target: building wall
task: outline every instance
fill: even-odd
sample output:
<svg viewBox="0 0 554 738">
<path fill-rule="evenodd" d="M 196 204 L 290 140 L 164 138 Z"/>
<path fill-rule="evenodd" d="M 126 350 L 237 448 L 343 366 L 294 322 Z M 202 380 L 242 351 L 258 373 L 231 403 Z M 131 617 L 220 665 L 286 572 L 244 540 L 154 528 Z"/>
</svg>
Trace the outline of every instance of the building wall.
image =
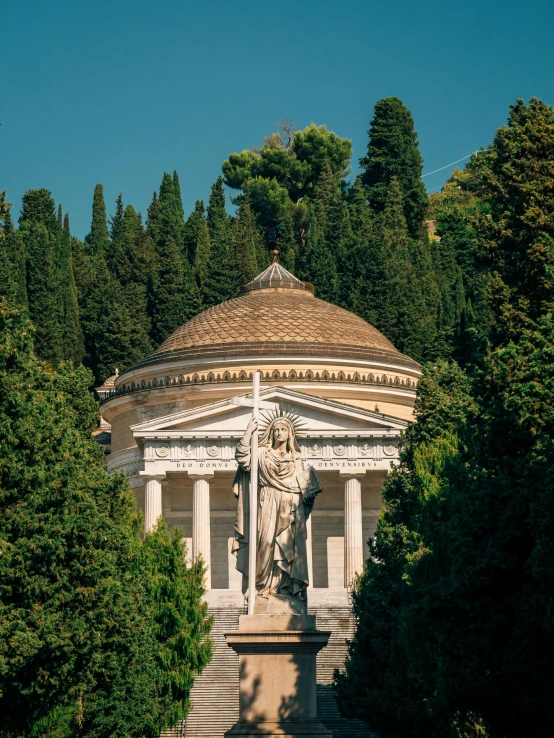
<svg viewBox="0 0 554 738">
<path fill-rule="evenodd" d="M 324 472 L 319 475 L 323 490 L 316 501 L 312 518 L 313 588 L 344 587 L 344 479 L 336 472 Z M 231 553 L 231 544 L 233 540 L 236 502 L 232 489 L 233 476 L 230 472 L 214 475 L 210 483 L 211 535 L 211 589 L 226 589 L 241 590 L 241 575 L 235 570 L 235 558 Z M 185 539 L 192 539 L 192 500 L 193 482 L 189 477 L 181 476 L 163 482 L 163 499 L 164 515 L 171 531 L 177 525 L 181 530 Z M 374 535 L 381 501 L 381 489 L 385 474 L 381 472 L 370 472 L 362 480 L 362 526 L 364 542 L 364 559 L 369 557 L 368 540 Z"/>
</svg>

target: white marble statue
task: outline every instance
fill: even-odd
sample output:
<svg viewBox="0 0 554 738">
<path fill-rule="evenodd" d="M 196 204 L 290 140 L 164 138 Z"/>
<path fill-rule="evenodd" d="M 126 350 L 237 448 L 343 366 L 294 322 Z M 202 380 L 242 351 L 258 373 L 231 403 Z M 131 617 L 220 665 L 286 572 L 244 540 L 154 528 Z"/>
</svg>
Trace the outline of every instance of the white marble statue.
<svg viewBox="0 0 554 738">
<path fill-rule="evenodd" d="M 307 520 L 313 508 L 315 498 L 321 489 L 315 470 L 311 467 L 305 468 L 295 436 L 294 421 L 284 416 L 278 416 L 269 423 L 258 443 L 258 526 L 256 583 L 257 597 L 269 598 L 276 595 L 297 599 L 306 607 L 306 589 L 309 583 L 306 540 L 307 536 Z M 248 529 L 249 483 L 251 436 L 256 427 L 256 420 L 252 419 L 236 449 L 236 458 L 239 466 L 234 484 L 234 492 L 238 502 L 233 551 L 237 557 L 236 567 L 243 575 L 243 593 L 248 591 Z"/>
</svg>

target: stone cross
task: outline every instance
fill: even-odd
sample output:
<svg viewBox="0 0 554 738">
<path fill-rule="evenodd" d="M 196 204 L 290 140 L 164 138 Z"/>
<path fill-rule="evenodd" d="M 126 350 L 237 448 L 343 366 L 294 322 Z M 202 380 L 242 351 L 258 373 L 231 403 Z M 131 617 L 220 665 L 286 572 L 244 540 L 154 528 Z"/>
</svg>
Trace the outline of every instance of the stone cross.
<svg viewBox="0 0 554 738">
<path fill-rule="evenodd" d="M 271 409 L 275 407 L 274 403 L 259 401 L 260 374 L 257 370 L 253 374 L 253 382 L 252 399 L 241 397 L 232 398 L 234 404 L 252 407 L 252 417 L 256 422 L 256 428 L 252 434 L 251 441 L 250 483 L 249 494 L 249 528 L 248 597 L 248 614 L 253 616 L 256 593 L 257 533 L 258 473 L 258 431 L 259 409 Z"/>
</svg>

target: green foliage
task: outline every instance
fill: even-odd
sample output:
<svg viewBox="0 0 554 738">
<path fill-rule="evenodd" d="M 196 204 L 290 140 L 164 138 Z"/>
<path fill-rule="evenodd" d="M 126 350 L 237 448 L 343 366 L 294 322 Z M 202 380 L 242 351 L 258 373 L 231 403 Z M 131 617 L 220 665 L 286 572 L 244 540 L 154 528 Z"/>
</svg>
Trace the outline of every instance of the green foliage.
<svg viewBox="0 0 554 738">
<path fill-rule="evenodd" d="M 279 260 L 286 269 L 294 273 L 296 261 L 296 256 L 299 251 L 299 245 L 295 236 L 294 225 L 292 218 L 288 217 L 282 221 L 276 234 L 276 246 L 279 251 Z M 264 264 L 259 265 L 263 268 Z"/>
<path fill-rule="evenodd" d="M 106 208 L 104 199 L 103 188 L 102 184 L 97 184 L 94 189 L 92 215 L 91 231 L 87 241 L 93 254 L 103 254 L 107 251 L 109 238 L 107 224 Z"/>
<path fill-rule="evenodd" d="M 288 137 L 281 134 L 273 134 L 267 137 L 261 150 L 232 153 L 222 166 L 226 184 L 235 189 L 249 190 L 253 210 L 257 213 L 261 226 L 272 227 L 288 217 L 294 217 L 297 223 L 302 221 L 305 214 L 305 207 L 301 202 L 302 198 L 312 195 L 326 167 L 341 181 L 348 175 L 351 152 L 351 141 L 339 137 L 324 126 L 317 126 L 313 123 L 303 131 L 288 131 Z"/>
<path fill-rule="evenodd" d="M 36 326 L 35 345 L 37 353 L 41 358 L 54 362 L 59 361 L 62 357 L 61 337 L 59 330 L 59 303 L 56 292 L 57 282 L 57 276 L 54 261 L 55 236 L 48 231 L 45 225 L 39 222 L 23 221 L 20 226 L 20 230 L 25 243 L 25 249 L 27 256 L 27 293 L 30 318 Z"/>
<path fill-rule="evenodd" d="M 397 179 L 403 198 L 404 213 L 410 235 L 415 238 L 420 234 L 423 221 L 428 207 L 426 190 L 421 176 L 423 161 L 420 152 L 412 114 L 399 98 L 389 97 L 377 101 L 373 118 L 370 124 L 367 156 L 360 158 L 360 165 L 364 168 L 363 181 L 366 187 L 370 205 L 376 213 L 383 212 L 387 203 L 390 184 L 393 178 Z"/>
<path fill-rule="evenodd" d="M 247 190 L 244 197 L 241 201 L 236 215 L 233 230 L 234 266 L 237 292 L 255 277 L 261 270 L 259 263 L 259 259 L 265 251 L 251 208 L 249 195 Z"/>
<path fill-rule="evenodd" d="M 418 673 L 414 671 L 404 645 L 404 611 L 411 594 L 405 573 L 408 562 L 419 559 L 426 551 L 420 530 L 427 506 L 433 507 L 442 494 L 440 473 L 455 453 L 459 443 L 459 434 L 465 426 L 472 407 L 469 380 L 455 364 L 443 361 L 427 366 L 419 387 L 415 410 L 417 422 L 406 431 L 399 468 L 391 470 L 382 491 L 384 505 L 379 520 L 371 557 L 353 595 L 354 611 L 357 623 L 356 633 L 351 643 L 344 673 L 334 675 L 342 710 L 364 720 L 385 736 L 409 736 L 413 738 L 442 738 L 480 735 L 471 731 L 472 717 L 451 716 L 438 704 L 435 692 L 423 687 Z"/>
<path fill-rule="evenodd" d="M 84 339 L 80 320 L 76 285 L 74 277 L 72 253 L 72 241 L 70 232 L 69 217 L 66 212 L 64 220 L 62 233 L 58 240 L 57 269 L 58 297 L 59 302 L 61 355 L 63 359 L 72 361 L 76 365 L 80 364 L 84 357 Z"/>
<path fill-rule="evenodd" d="M 453 364 L 428 368 L 418 392 L 417 423 L 407 431 L 400 469 L 388 476 L 383 493 L 385 504 L 377 529 L 375 557 L 369 561 L 354 599 L 358 625 L 345 672 L 336 679 L 343 708 L 369 720 L 381 732 L 398 736 L 489 736 L 493 738 L 545 738 L 554 732 L 552 661 L 554 657 L 554 549 L 551 542 L 554 525 L 554 418 L 551 399 L 554 386 L 554 254 L 551 245 L 553 215 L 551 149 L 554 144 L 554 111 L 536 98 L 527 105 L 520 100 L 511 109 L 508 125 L 498 131 L 491 151 L 475 156 L 464 174 L 456 173 L 434 205 L 441 230 L 441 262 L 446 248 L 458 258 L 461 274 L 484 304 L 477 320 L 469 298 L 459 317 L 462 331 L 473 335 L 468 376 Z"/>
<path fill-rule="evenodd" d="M 204 293 L 208 276 L 208 267 L 211 255 L 211 240 L 205 216 L 204 206 L 202 201 L 197 201 L 193 212 L 187 222 L 187 230 L 189 242 L 188 252 L 191 258 L 191 262 L 193 265 L 193 271 L 200 294 Z"/>
<path fill-rule="evenodd" d="M 109 278 L 104 285 L 102 309 L 94 329 L 94 351 L 97 358 L 95 365 L 97 381 L 102 382 L 113 374 L 117 367 L 121 372 L 133 366 L 151 353 L 152 347 L 148 332 L 148 322 L 145 318 L 144 306 L 147 298 L 145 286 L 132 282 L 124 288 L 113 278 Z"/>
<path fill-rule="evenodd" d="M 207 211 L 207 222 L 211 244 L 210 257 L 207 263 L 205 280 L 202 286 L 202 303 L 206 308 L 229 299 L 236 295 L 236 287 L 233 272 L 233 261 L 231 220 L 225 209 L 225 195 L 222 176 L 218 178 L 212 186 Z"/>
<path fill-rule="evenodd" d="M 189 216 L 185 224 L 184 247 L 185 253 L 190 264 L 207 264 L 210 248 L 209 232 L 207 228 L 205 208 L 203 200 L 196 200 L 194 209 Z"/>
<path fill-rule="evenodd" d="M 163 722 L 166 727 L 174 726 L 187 715 L 190 707 L 189 697 L 195 675 L 201 672 L 211 658 L 213 645 L 208 636 L 212 625 L 212 618 L 207 618 L 207 604 L 203 601 L 205 569 L 201 560 L 194 560 L 188 568 L 185 563 L 187 553 L 181 530 L 175 528 L 170 536 L 164 521 L 160 519 L 154 531 L 146 535 L 142 553 L 143 567 L 149 578 L 149 598 L 152 604 L 157 644 L 156 657 L 163 675 L 158 684 L 158 688 L 164 699 L 166 707 Z"/>
<path fill-rule="evenodd" d="M 402 197 L 398 183 L 392 180 L 389 199 L 384 211 L 376 219 L 374 240 L 357 250 L 358 279 L 352 300 L 355 311 L 385 334 L 399 350 L 416 359 L 425 357 L 426 343 L 433 326 L 430 311 L 435 309 L 435 305 L 425 305 L 424 285 L 418 279 L 422 274 L 431 281 L 428 264 L 414 263 L 413 253 L 419 246 L 414 247 L 410 241 L 403 212 Z"/>
<path fill-rule="evenodd" d="M 185 246 L 185 225 L 178 179 L 164 172 L 160 188 L 159 196 L 155 193 L 148 211 L 147 232 L 153 251 L 151 277 L 149 284 L 149 311 L 152 321 L 151 337 L 154 345 L 159 345 L 175 330 L 200 309 L 199 294 L 193 278 L 192 269 L 184 250 Z"/>
<path fill-rule="evenodd" d="M 141 521 L 124 475 L 108 473 L 100 448 L 90 436 L 98 421 L 98 407 L 89 391 L 91 377 L 85 369 L 63 364 L 56 370 L 34 356 L 30 324 L 18 313 L 0 304 L 0 704 L 2 736 L 22 735 L 109 738 L 115 735 L 138 737 L 156 736 L 186 714 L 192 680 L 210 659 L 209 620 L 202 602 L 204 569 L 199 560 L 186 570 L 180 532 L 170 537 L 162 526 L 142 544 L 138 535 Z"/>
<path fill-rule="evenodd" d="M 14 229 L 9 206 L 4 202 L 6 193 L 0 193 L 0 204 L 1 208 L 0 225 L 0 268 L 3 278 L 0 282 L 0 297 L 5 298 L 12 306 L 20 308 L 23 312 L 28 312 L 28 305 L 26 281 L 26 261 L 22 234 Z"/>
<path fill-rule="evenodd" d="M 89 699 L 101 687 L 111 699 L 122 698 L 122 710 L 128 710 L 128 735 L 152 735 L 156 710 L 155 682 L 157 669 L 143 642 L 148 640 L 147 614 L 141 604 L 142 583 L 136 573 L 138 516 L 123 476 L 108 474 L 100 450 L 91 437 L 91 430 L 96 424 L 99 411 L 87 388 L 91 381 L 86 370 L 61 367 L 59 374 L 33 356 L 31 329 L 17 314 L 3 306 L 0 310 L 0 500 L 2 511 L 0 518 L 0 698 L 3 734 L 25 735 L 40 718 L 47 721 L 55 714 L 64 715 L 74 727 L 96 721 L 89 711 Z M 132 706 L 137 685 L 141 685 L 141 709 Z M 113 732 L 90 729 L 85 735 L 108 736 Z"/>
</svg>

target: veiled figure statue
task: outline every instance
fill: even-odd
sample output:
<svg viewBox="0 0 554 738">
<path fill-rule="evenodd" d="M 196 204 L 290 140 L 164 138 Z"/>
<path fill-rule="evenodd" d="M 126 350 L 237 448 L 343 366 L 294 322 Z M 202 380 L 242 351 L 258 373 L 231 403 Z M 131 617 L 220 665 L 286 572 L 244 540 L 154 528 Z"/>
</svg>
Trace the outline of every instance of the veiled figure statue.
<svg viewBox="0 0 554 738">
<path fill-rule="evenodd" d="M 258 442 L 258 526 L 256 583 L 257 597 L 269 598 L 277 595 L 295 599 L 304 609 L 307 603 L 306 590 L 309 583 L 307 553 L 307 521 L 313 508 L 315 498 L 321 489 L 315 470 L 311 467 L 305 468 L 296 439 L 294 422 L 285 416 L 278 416 L 271 421 Z M 233 550 L 237 558 L 236 568 L 243 574 L 242 587 L 245 594 L 248 588 L 248 545 L 249 485 L 251 454 L 251 437 L 257 422 L 252 418 L 236 450 L 236 458 L 239 466 L 234 483 L 234 492 L 237 499 L 237 512 Z"/>
</svg>

